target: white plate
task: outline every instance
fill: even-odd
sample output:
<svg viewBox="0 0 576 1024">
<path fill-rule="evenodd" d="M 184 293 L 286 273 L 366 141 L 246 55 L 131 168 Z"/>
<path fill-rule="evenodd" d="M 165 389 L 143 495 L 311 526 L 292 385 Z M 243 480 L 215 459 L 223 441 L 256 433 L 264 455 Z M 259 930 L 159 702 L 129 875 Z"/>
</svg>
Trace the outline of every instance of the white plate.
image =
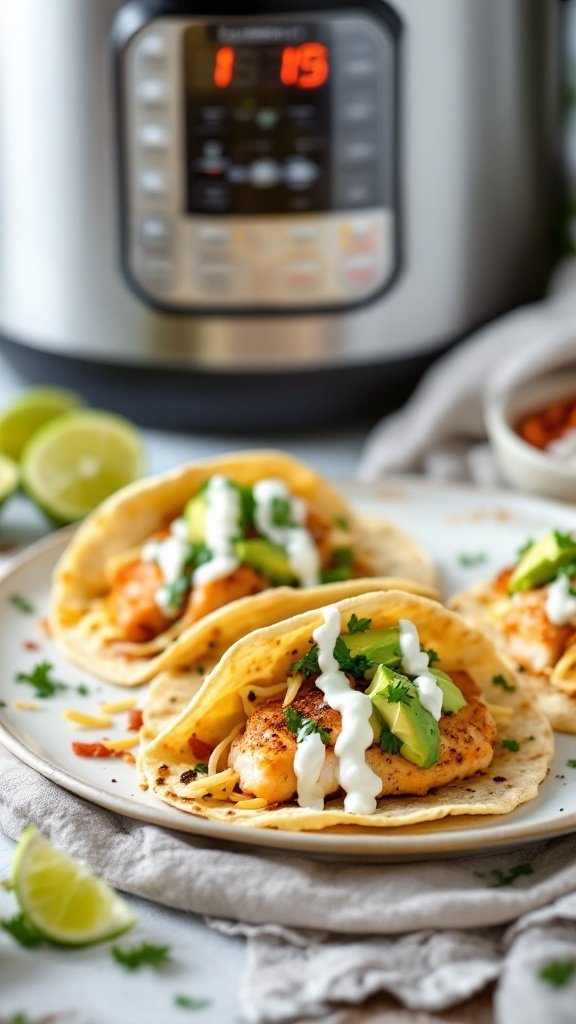
<svg viewBox="0 0 576 1024">
<path fill-rule="evenodd" d="M 327 858 L 349 856 L 381 860 L 412 859 L 506 847 L 576 831 L 576 776 L 576 770 L 567 767 L 566 760 L 576 758 L 576 737 L 557 736 L 555 762 L 536 799 L 505 816 L 449 818 L 425 825 L 393 829 L 385 833 L 349 827 L 317 833 L 294 833 L 249 829 L 206 821 L 170 807 L 139 789 L 133 767 L 118 759 L 84 759 L 73 754 L 71 740 L 100 740 L 104 730 L 77 731 L 61 717 L 66 706 L 94 712 L 100 702 L 121 699 L 138 693 L 95 680 L 68 663 L 41 631 L 37 620 L 47 613 L 51 572 L 67 541 L 67 534 L 58 534 L 30 549 L 0 583 L 0 633 L 2 657 L 0 688 L 0 739 L 16 756 L 64 788 L 100 806 L 143 821 L 220 840 L 302 852 Z M 518 547 L 528 538 L 551 528 L 576 529 L 576 517 L 570 507 L 514 493 L 485 492 L 461 486 L 447 486 L 400 478 L 385 486 L 348 485 L 341 489 L 360 511 L 381 516 L 409 531 L 437 559 L 445 595 L 486 577 L 513 561 Z M 54 676 L 71 686 L 67 692 L 38 702 L 38 711 L 17 710 L 15 700 L 35 700 L 31 686 L 15 682 L 17 672 L 26 672 L 43 659 L 54 664 Z M 35 606 L 37 615 L 23 614 L 9 600 L 14 593 L 24 597 Z M 114 728 L 106 730 L 106 736 L 125 734 L 126 715 L 116 715 Z M 90 689 L 88 696 L 78 695 L 73 688 L 84 682 Z M 28 649 L 31 641 L 38 649 Z"/>
</svg>

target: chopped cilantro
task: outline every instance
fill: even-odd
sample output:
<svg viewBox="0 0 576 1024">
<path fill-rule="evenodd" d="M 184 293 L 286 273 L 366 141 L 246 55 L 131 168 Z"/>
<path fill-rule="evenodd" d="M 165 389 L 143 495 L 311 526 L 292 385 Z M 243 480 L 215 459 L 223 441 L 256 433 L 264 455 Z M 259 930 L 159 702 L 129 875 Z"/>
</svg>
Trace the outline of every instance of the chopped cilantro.
<svg viewBox="0 0 576 1024">
<path fill-rule="evenodd" d="M 30 673 L 21 672 L 16 675 L 15 682 L 22 682 L 30 684 L 35 690 L 35 694 L 38 698 L 43 699 L 54 696 L 59 691 L 63 691 L 69 688 L 66 683 L 53 679 L 51 675 L 54 666 L 48 662 L 41 662 L 33 668 Z"/>
<path fill-rule="evenodd" d="M 349 522 L 346 517 L 342 516 L 335 516 L 333 521 L 336 526 L 340 529 L 344 531 L 349 531 Z"/>
<path fill-rule="evenodd" d="M 344 568 L 351 569 L 353 564 L 353 552 L 351 547 L 341 547 L 333 550 L 331 556 L 331 560 L 334 565 L 339 568 Z"/>
<path fill-rule="evenodd" d="M 252 488 L 244 485 L 238 485 L 240 497 L 241 515 L 241 526 L 244 537 L 250 529 L 254 527 L 255 512 L 256 504 Z"/>
<path fill-rule="evenodd" d="M 487 555 L 481 552 L 468 554 L 466 553 L 462 553 L 457 556 L 458 564 L 463 567 L 473 567 L 487 561 Z"/>
<path fill-rule="evenodd" d="M 17 594 L 12 594 L 9 598 L 10 603 L 20 611 L 26 614 L 31 614 L 35 613 L 35 608 L 28 600 L 21 595 Z"/>
<path fill-rule="evenodd" d="M 401 681 L 390 683 L 386 689 L 386 698 L 389 703 L 401 703 L 409 706 L 413 699 L 413 694 L 410 693 L 407 684 Z"/>
<path fill-rule="evenodd" d="M 22 1012 L 17 1012 L 7 1020 L 7 1024 L 35 1024 L 32 1020 L 26 1013 Z"/>
<path fill-rule="evenodd" d="M 368 618 L 358 618 L 353 612 L 347 624 L 348 634 L 355 634 L 367 631 L 370 627 L 372 619 Z"/>
<path fill-rule="evenodd" d="M 494 676 L 492 680 L 493 685 L 501 688 L 507 692 L 513 692 L 517 689 L 514 685 L 510 684 L 502 674 L 497 674 L 499 675 Z"/>
<path fill-rule="evenodd" d="M 490 888 L 502 887 L 512 885 L 518 877 L 531 875 L 535 872 L 532 864 L 520 864 L 510 868 L 507 872 L 499 868 L 493 869 L 489 872 L 489 876 L 494 880 L 488 884 Z M 474 872 L 480 878 L 486 878 L 485 874 L 481 872 Z"/>
<path fill-rule="evenodd" d="M 42 937 L 28 920 L 22 912 L 9 919 L 0 920 L 0 925 L 2 929 L 12 936 L 13 939 L 21 945 L 27 948 L 36 948 L 44 942 Z"/>
<path fill-rule="evenodd" d="M 0 708 L 5 708 L 7 705 L 6 701 L 0 700 Z"/>
<path fill-rule="evenodd" d="M 208 775 L 208 764 L 200 762 L 195 765 L 195 769 L 196 773 Z"/>
<path fill-rule="evenodd" d="M 569 960 L 560 960 L 556 961 L 551 961 L 547 964 L 539 971 L 538 976 L 540 979 L 555 987 L 561 988 L 569 982 L 576 971 L 576 962 Z"/>
<path fill-rule="evenodd" d="M 320 573 L 320 582 L 324 584 L 346 581 L 351 578 L 352 573 L 350 568 L 344 566 L 340 567 L 322 569 Z"/>
<path fill-rule="evenodd" d="M 87 696 L 90 692 L 89 687 L 85 684 L 79 684 L 76 688 L 77 693 L 82 696 Z"/>
<path fill-rule="evenodd" d="M 569 582 L 569 586 L 568 591 L 571 596 L 576 596 L 576 589 L 572 584 L 572 582 L 576 576 L 576 562 L 572 562 L 567 565 L 561 566 L 557 573 L 556 578 L 563 576 L 567 578 Z"/>
<path fill-rule="evenodd" d="M 330 563 L 329 567 L 321 570 L 321 581 L 325 583 L 343 581 L 351 578 L 353 570 L 353 550 L 349 547 L 335 548 L 331 554 Z"/>
<path fill-rule="evenodd" d="M 202 998 L 193 997 L 183 994 L 176 994 L 173 999 L 174 1005 L 184 1009 L 189 1009 L 191 1010 L 200 1009 L 210 1005 L 210 1000 Z"/>
<path fill-rule="evenodd" d="M 557 530 L 553 530 L 553 536 L 559 549 L 573 548 L 576 544 L 576 538 L 569 533 L 563 533 Z"/>
<path fill-rule="evenodd" d="M 167 945 L 165 946 L 158 946 L 143 942 L 141 945 L 129 948 L 122 948 L 117 946 L 113 946 L 111 951 L 114 959 L 128 970 L 136 970 L 145 965 L 157 969 L 163 966 L 170 958 L 171 947 Z"/>
<path fill-rule="evenodd" d="M 570 759 L 566 762 L 566 766 L 572 768 L 576 768 L 576 759 Z"/>
<path fill-rule="evenodd" d="M 211 559 L 212 554 L 209 548 L 204 543 L 196 543 L 194 544 L 190 544 L 187 556 L 184 565 L 184 569 L 193 569 L 203 564 Z"/>
<path fill-rule="evenodd" d="M 330 742 L 330 730 L 321 727 L 317 721 L 309 717 L 303 716 L 292 706 L 289 706 L 284 709 L 284 715 L 288 729 L 291 733 L 296 735 L 297 742 L 300 743 L 308 736 L 314 733 L 318 733 L 323 744 L 328 746 Z"/>
<path fill-rule="evenodd" d="M 430 666 L 434 664 L 440 660 L 439 656 L 434 649 L 428 649 L 426 652 L 428 656 Z"/>
<path fill-rule="evenodd" d="M 397 737 L 386 727 L 384 727 L 381 732 L 379 740 L 380 746 L 384 753 L 394 754 L 398 754 L 402 745 L 402 741 Z"/>
<path fill-rule="evenodd" d="M 517 551 L 517 559 L 520 560 L 534 545 L 535 541 L 530 538 L 523 543 Z"/>
<path fill-rule="evenodd" d="M 306 677 L 313 675 L 319 674 L 320 671 L 318 663 L 318 647 L 316 644 L 301 658 L 290 667 L 292 672 L 299 672 Z"/>
<path fill-rule="evenodd" d="M 173 582 L 169 584 L 164 584 L 161 589 L 167 606 L 172 609 L 180 609 L 184 603 L 187 594 L 191 585 L 190 577 L 187 575 L 181 575 Z"/>
<path fill-rule="evenodd" d="M 272 499 L 271 508 L 271 517 L 274 526 L 281 528 L 291 528 L 299 525 L 294 521 L 293 514 L 293 505 L 290 498 L 276 496 Z"/>
<path fill-rule="evenodd" d="M 517 752 L 520 748 L 520 744 L 516 740 L 510 739 L 503 739 L 501 745 L 503 748 L 512 752 Z"/>
</svg>

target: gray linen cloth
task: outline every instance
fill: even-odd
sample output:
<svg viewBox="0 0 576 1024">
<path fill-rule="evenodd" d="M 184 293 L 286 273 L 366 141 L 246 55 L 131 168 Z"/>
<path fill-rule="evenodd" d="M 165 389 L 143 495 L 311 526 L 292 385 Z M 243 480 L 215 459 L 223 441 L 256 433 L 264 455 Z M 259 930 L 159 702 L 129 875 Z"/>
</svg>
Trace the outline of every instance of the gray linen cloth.
<svg viewBox="0 0 576 1024">
<path fill-rule="evenodd" d="M 64 791 L 0 748 L 0 829 L 15 840 L 30 823 L 117 888 L 166 905 L 205 916 L 213 928 L 247 937 L 247 963 L 240 999 L 241 1019 L 250 1024 L 267 1024 L 320 1019 L 328 1024 L 351 1024 L 359 1019 L 352 1008 L 380 991 L 396 996 L 407 1011 L 377 1016 L 379 1023 L 420 1024 L 445 1018 L 428 1016 L 458 1004 L 496 981 L 495 1014 L 496 1023 L 551 1024 L 576 1021 L 576 977 L 559 989 L 540 979 L 540 971 L 552 961 L 576 962 L 576 836 L 506 852 L 467 859 L 391 864 L 328 862 L 243 846 L 218 846 L 208 841 L 117 816 Z M 510 886 L 492 887 L 494 868 L 506 873 L 519 864 L 529 865 L 533 873 L 520 875 Z"/>
<path fill-rule="evenodd" d="M 383 419 L 368 436 L 358 472 L 362 480 L 373 481 L 393 472 L 416 471 L 441 479 L 469 480 L 488 485 L 501 482 L 491 450 L 486 441 L 483 410 L 487 397 L 521 385 L 532 378 L 567 367 L 576 368 L 576 257 L 563 262 L 555 273 L 546 299 L 514 311 L 483 328 L 437 361 L 426 374 L 407 403 L 397 412 Z"/>
</svg>

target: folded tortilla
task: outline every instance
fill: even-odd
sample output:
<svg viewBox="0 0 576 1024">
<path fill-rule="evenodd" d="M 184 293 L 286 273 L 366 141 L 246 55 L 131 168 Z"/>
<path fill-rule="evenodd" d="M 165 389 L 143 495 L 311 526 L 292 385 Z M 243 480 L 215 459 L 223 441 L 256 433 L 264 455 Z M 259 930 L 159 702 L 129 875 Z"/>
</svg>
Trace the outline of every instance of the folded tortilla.
<svg viewBox="0 0 576 1024">
<path fill-rule="evenodd" d="M 572 734 L 576 734 L 576 645 L 571 645 L 551 671 L 536 673 L 520 669 L 521 685 L 551 722 L 553 728 L 558 731 Z M 500 626 L 501 618 L 497 611 L 502 608 L 503 599 L 502 592 L 494 587 L 492 580 L 474 586 L 454 596 L 449 605 L 470 623 L 488 634 L 507 662 L 518 672 L 518 667 L 508 647 L 506 635 Z"/>
<path fill-rule="evenodd" d="M 142 741 L 149 741 L 169 725 L 187 705 L 225 652 L 234 643 L 257 628 L 269 626 L 300 613 L 370 591 L 402 590 L 440 601 L 440 594 L 431 587 L 394 577 L 356 579 L 304 589 L 278 587 L 234 602 L 206 617 L 188 637 L 182 639 L 178 660 L 151 681 L 144 698 Z"/>
<path fill-rule="evenodd" d="M 323 811 L 300 808 L 294 800 L 283 804 L 252 807 L 236 790 L 237 774 L 227 764 L 231 740 L 244 726 L 252 708 L 269 697 L 280 701 L 286 692 L 292 664 L 309 650 L 312 634 L 325 621 L 319 608 L 253 632 L 229 648 L 180 717 L 143 750 L 138 761 L 142 780 L 161 800 L 196 815 L 234 825 L 291 830 L 318 830 L 341 825 L 382 828 L 410 825 L 457 815 L 500 815 L 535 797 L 553 758 L 553 734 L 546 718 L 525 695 L 518 680 L 486 636 L 434 601 L 399 591 L 364 594 L 337 602 L 343 634 L 351 615 L 371 619 L 371 628 L 394 626 L 403 618 L 415 624 L 423 648 L 433 648 L 445 672 L 467 671 L 504 724 L 503 739 L 496 742 L 492 764 L 484 772 L 433 790 L 425 796 L 382 797 L 374 814 L 347 814 L 341 796 L 327 797 Z M 197 763 L 217 760 L 207 777 L 196 773 Z M 504 673 L 509 681 L 510 692 L 502 691 L 493 680 Z"/>
<path fill-rule="evenodd" d="M 188 501 L 208 478 L 218 474 L 226 476 L 241 485 L 252 485 L 261 479 L 274 478 L 284 481 L 293 495 L 304 500 L 332 523 L 343 517 L 348 523 L 354 557 L 365 576 L 397 576 L 432 585 L 435 580 L 435 569 L 428 555 L 396 526 L 375 519 L 357 516 L 335 489 L 310 468 L 282 452 L 262 450 L 236 453 L 188 465 L 134 484 L 118 492 L 100 506 L 78 529 L 56 569 L 52 593 L 50 626 L 55 641 L 72 661 L 103 679 L 124 686 L 137 686 L 180 661 L 181 647 L 204 629 L 204 619 L 185 626 L 179 617 L 157 637 L 147 643 L 122 642 L 107 610 L 106 599 L 110 589 L 110 566 L 131 554 L 137 559 L 146 541 L 181 515 Z"/>
</svg>

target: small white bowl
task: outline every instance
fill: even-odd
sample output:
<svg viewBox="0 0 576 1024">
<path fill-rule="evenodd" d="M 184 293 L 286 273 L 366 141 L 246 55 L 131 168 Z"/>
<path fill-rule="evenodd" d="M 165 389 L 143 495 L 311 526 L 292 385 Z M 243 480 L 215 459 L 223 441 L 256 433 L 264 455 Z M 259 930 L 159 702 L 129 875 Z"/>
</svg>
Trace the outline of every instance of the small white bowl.
<svg viewBox="0 0 576 1024">
<path fill-rule="evenodd" d="M 576 373 L 567 371 L 528 381 L 516 390 L 492 397 L 487 401 L 485 409 L 485 424 L 500 470 L 507 481 L 520 489 L 576 503 L 576 458 L 564 459 L 541 450 L 526 442 L 516 433 L 514 427 L 524 415 L 538 412 L 553 401 L 576 397 Z"/>
</svg>

